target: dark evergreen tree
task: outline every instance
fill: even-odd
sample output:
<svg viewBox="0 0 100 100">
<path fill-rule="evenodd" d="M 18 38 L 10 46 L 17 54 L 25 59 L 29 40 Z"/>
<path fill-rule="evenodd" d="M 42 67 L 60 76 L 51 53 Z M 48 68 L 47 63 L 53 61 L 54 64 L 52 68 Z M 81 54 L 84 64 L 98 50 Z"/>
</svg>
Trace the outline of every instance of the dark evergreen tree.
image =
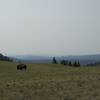
<svg viewBox="0 0 100 100">
<path fill-rule="evenodd" d="M 77 62 L 76 60 L 73 64 L 74 67 L 77 67 Z"/>
<path fill-rule="evenodd" d="M 80 67 L 80 65 L 79 61 L 75 61 L 73 64 L 73 66 L 78 67 Z"/>
<path fill-rule="evenodd" d="M 79 68 L 81 66 L 79 60 L 77 63 Z"/>
<path fill-rule="evenodd" d="M 68 63 L 69 66 L 72 66 L 72 62 L 70 60 Z"/>
<path fill-rule="evenodd" d="M 62 60 L 61 62 L 62 63 L 60 64 L 67 65 L 67 61 L 66 60 Z"/>
<path fill-rule="evenodd" d="M 53 64 L 58 64 L 55 57 L 53 57 Z"/>
<path fill-rule="evenodd" d="M 60 64 L 63 64 L 64 60 L 61 60 Z"/>
</svg>

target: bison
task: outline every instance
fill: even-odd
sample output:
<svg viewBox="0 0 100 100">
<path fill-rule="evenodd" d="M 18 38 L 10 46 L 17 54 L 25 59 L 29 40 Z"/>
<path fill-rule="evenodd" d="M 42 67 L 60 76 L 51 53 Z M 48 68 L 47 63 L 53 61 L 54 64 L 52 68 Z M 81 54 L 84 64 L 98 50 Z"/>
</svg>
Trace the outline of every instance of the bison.
<svg viewBox="0 0 100 100">
<path fill-rule="evenodd" d="M 24 64 L 20 64 L 18 65 L 17 66 L 17 70 L 24 70 L 22 69 L 26 70 L 27 68 L 28 67 Z"/>
</svg>

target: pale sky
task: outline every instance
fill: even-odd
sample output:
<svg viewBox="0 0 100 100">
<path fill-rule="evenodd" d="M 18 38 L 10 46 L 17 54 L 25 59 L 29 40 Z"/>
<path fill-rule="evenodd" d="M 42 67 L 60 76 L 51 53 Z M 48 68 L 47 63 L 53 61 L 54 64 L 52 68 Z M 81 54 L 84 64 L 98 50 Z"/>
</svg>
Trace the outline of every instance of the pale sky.
<svg viewBox="0 0 100 100">
<path fill-rule="evenodd" d="M 0 0 L 0 52 L 6 54 L 23 54 L 44 55 L 65 55 L 90 54 L 95 54 L 100 53 L 100 0 Z"/>
</svg>

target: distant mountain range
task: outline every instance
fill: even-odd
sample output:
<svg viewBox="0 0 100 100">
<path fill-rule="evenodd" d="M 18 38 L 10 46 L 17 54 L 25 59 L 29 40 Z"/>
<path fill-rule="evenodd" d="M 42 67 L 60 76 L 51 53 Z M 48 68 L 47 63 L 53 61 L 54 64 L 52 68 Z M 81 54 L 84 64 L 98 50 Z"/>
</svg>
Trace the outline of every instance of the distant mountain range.
<svg viewBox="0 0 100 100">
<path fill-rule="evenodd" d="M 96 55 L 85 55 L 71 56 L 55 56 L 57 61 L 60 63 L 60 61 L 64 59 L 65 60 L 69 60 L 73 62 L 73 61 L 78 60 L 80 61 L 81 65 L 93 64 L 96 63 L 100 62 L 100 54 Z M 18 55 L 14 56 L 10 56 L 10 58 L 11 58 L 15 61 L 20 62 L 35 63 L 44 63 L 44 64 L 48 63 L 52 63 L 52 61 L 53 57 L 49 56 L 41 56 L 27 55 Z"/>
<path fill-rule="evenodd" d="M 46 56 L 41 56 L 27 55 L 16 55 L 14 56 L 8 56 L 11 58 L 15 61 L 18 62 L 31 63 L 36 63 L 36 64 L 38 63 L 41 64 L 39 63 L 43 64 L 52 63 L 52 57 Z"/>
</svg>

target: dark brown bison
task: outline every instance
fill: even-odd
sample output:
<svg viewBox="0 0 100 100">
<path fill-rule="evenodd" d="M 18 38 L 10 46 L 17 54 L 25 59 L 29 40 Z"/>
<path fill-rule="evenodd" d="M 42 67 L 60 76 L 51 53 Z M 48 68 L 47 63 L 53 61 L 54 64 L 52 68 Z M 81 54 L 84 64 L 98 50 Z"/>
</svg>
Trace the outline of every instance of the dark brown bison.
<svg viewBox="0 0 100 100">
<path fill-rule="evenodd" d="M 24 70 L 22 69 L 26 70 L 27 68 L 28 67 L 24 64 L 20 64 L 18 65 L 17 66 L 17 70 Z"/>
</svg>

